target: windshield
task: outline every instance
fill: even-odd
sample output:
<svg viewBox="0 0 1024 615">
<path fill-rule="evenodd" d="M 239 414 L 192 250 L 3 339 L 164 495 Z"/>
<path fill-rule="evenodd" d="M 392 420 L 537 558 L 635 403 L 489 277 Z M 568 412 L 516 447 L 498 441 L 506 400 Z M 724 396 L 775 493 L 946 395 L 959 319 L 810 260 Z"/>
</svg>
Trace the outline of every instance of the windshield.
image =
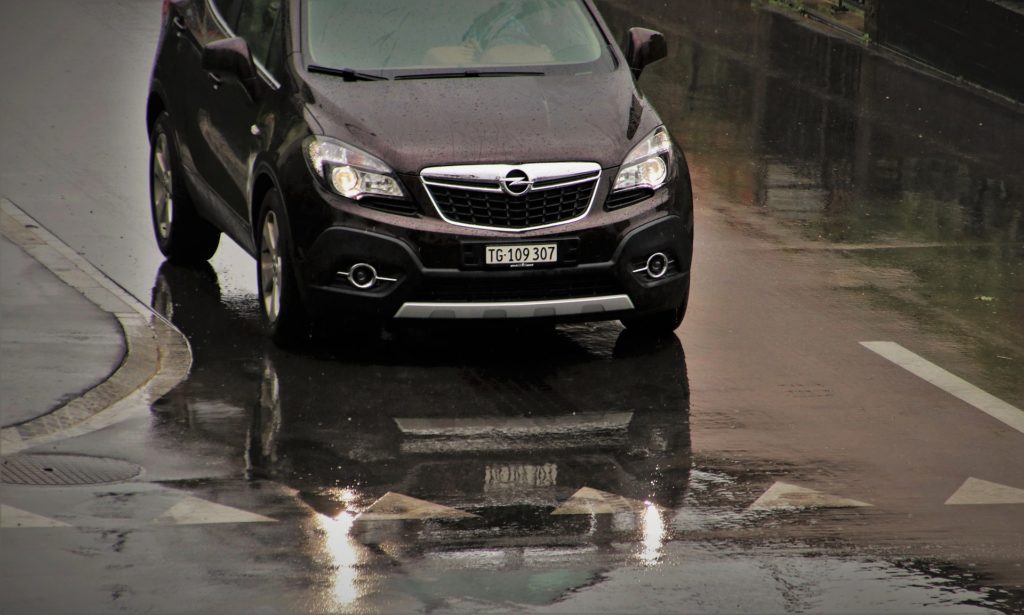
<svg viewBox="0 0 1024 615">
<path fill-rule="evenodd" d="M 598 62 L 608 61 L 603 37 L 581 0 L 306 0 L 305 33 L 310 63 L 322 67 L 347 69 L 370 73 L 497 72 L 514 68 L 547 72 L 549 68 L 566 67 L 576 72 L 592 71 Z"/>
</svg>

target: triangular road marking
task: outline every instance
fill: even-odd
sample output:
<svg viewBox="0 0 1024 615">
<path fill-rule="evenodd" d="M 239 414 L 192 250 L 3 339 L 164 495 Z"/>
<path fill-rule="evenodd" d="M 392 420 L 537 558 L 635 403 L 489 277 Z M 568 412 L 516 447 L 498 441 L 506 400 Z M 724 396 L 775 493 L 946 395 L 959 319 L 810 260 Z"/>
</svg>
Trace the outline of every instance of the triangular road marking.
<svg viewBox="0 0 1024 615">
<path fill-rule="evenodd" d="M 356 520 L 401 520 L 447 518 L 474 518 L 478 515 L 393 492 L 388 492 L 374 503 L 356 518 Z"/>
<path fill-rule="evenodd" d="M 583 487 L 550 514 L 555 515 L 577 515 L 627 513 L 643 513 L 647 505 L 639 501 L 587 487 Z"/>
<path fill-rule="evenodd" d="M 275 522 L 276 520 L 268 517 L 194 497 L 186 497 L 152 521 L 156 525 L 184 525 L 230 523 Z"/>
<path fill-rule="evenodd" d="M 855 500 L 840 497 L 782 482 L 776 482 L 749 507 L 750 510 L 773 510 L 803 508 L 840 508 L 871 507 L 871 504 Z"/>
<path fill-rule="evenodd" d="M 0 528 L 28 528 L 61 527 L 71 527 L 69 524 L 7 505 L 0 504 Z"/>
<path fill-rule="evenodd" d="M 980 479 L 969 477 L 963 484 L 944 504 L 949 505 L 969 505 L 1006 504 L 1024 504 L 1024 489 L 1009 486 Z"/>
</svg>

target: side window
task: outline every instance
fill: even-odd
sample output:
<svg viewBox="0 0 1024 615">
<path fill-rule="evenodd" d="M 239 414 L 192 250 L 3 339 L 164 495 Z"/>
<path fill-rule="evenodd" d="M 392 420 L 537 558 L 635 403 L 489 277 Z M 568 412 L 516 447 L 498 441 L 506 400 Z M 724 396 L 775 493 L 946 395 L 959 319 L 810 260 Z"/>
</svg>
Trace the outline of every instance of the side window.
<svg viewBox="0 0 1024 615">
<path fill-rule="evenodd" d="M 201 32 L 197 34 L 201 46 L 223 39 L 228 35 L 225 29 L 229 30 L 233 28 L 239 7 L 242 0 L 209 0 L 208 6 L 204 8 Z"/>
<path fill-rule="evenodd" d="M 239 7 L 243 4 L 242 0 L 210 0 L 219 14 L 224 20 L 225 24 L 230 28 L 234 26 Z"/>
<path fill-rule="evenodd" d="M 284 25 L 284 19 L 278 18 L 273 31 L 270 44 L 270 48 L 265 61 L 264 65 L 270 73 L 276 77 L 280 76 L 283 67 L 284 51 L 285 51 L 283 39 Z"/>
<path fill-rule="evenodd" d="M 250 0 L 243 3 L 235 32 L 246 40 L 255 59 L 267 66 L 269 53 L 271 49 L 272 43 L 280 43 L 274 40 L 274 34 L 281 9 L 281 0 Z"/>
</svg>

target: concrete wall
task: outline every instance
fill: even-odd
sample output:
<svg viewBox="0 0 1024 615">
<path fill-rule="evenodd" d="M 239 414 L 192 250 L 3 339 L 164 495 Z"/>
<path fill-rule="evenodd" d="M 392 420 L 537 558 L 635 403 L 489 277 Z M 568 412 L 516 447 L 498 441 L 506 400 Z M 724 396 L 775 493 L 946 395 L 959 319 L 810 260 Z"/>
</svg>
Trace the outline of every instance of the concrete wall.
<svg viewBox="0 0 1024 615">
<path fill-rule="evenodd" d="M 876 42 L 892 47 L 952 75 L 960 77 L 1024 103 L 1024 0 L 869 0 L 866 23 L 869 33 Z"/>
</svg>

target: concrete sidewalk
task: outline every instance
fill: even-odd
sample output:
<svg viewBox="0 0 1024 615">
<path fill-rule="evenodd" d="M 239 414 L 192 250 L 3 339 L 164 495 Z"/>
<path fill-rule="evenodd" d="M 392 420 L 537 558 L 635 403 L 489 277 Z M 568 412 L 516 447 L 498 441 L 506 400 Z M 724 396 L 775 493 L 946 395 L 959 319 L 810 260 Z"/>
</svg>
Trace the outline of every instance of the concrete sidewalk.
<svg viewBox="0 0 1024 615">
<path fill-rule="evenodd" d="M 107 379 L 121 365 L 126 349 L 123 330 L 113 315 L 101 309 L 65 283 L 4 235 L 0 235 L 0 427 L 7 427 L 28 421 L 48 413 Z"/>
<path fill-rule="evenodd" d="M 192 361 L 188 341 L 174 326 L 116 284 L 11 202 L 0 197 L 0 453 L 6 455 L 100 429 L 143 411 L 187 376 Z"/>
</svg>

